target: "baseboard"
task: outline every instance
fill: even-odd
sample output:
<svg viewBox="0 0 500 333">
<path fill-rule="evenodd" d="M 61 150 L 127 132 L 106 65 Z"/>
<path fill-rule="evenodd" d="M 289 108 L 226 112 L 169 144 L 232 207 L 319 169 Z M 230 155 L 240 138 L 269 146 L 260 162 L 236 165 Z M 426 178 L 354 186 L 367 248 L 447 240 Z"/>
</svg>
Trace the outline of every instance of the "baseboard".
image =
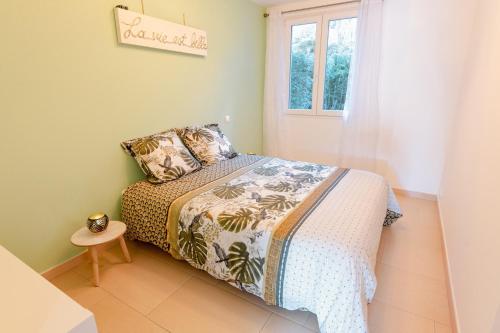
<svg viewBox="0 0 500 333">
<path fill-rule="evenodd" d="M 59 264 L 58 264 L 53 267 L 48 269 L 40 274 L 47 280 L 51 280 L 60 275 L 74 268 L 80 264 L 88 259 L 88 250 L 86 249 L 80 253 Z M 109 242 L 98 246 L 99 251 L 103 251 L 115 245 L 116 242 Z"/>
<path fill-rule="evenodd" d="M 438 205 L 439 216 L 440 222 L 441 232 L 443 252 L 443 260 L 445 264 L 445 270 L 447 285 L 448 304 L 449 306 L 451 317 L 451 328 L 453 333 L 460 333 L 460 328 L 459 324 L 458 319 L 457 309 L 455 300 L 456 300 L 451 277 L 449 259 L 447 247 L 446 243 L 445 230 L 443 222 L 443 218 L 439 199 L 439 197 L 437 201 Z"/>
<path fill-rule="evenodd" d="M 393 190 L 395 194 L 407 197 L 420 199 L 432 201 L 437 201 L 437 196 L 433 194 L 431 194 L 419 192 L 410 191 L 402 189 L 397 188 L 393 188 Z"/>
<path fill-rule="evenodd" d="M 40 274 L 46 279 L 50 281 L 59 275 L 64 273 L 74 268 L 86 259 L 88 250 L 86 250 L 81 253 L 70 258 L 62 263 L 50 268 Z"/>
</svg>

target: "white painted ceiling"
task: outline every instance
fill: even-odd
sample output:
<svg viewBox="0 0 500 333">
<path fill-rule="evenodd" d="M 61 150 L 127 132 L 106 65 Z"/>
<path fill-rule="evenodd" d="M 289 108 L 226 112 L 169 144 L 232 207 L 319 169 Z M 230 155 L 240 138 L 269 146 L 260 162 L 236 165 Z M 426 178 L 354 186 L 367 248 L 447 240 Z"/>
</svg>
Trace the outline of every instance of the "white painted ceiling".
<svg viewBox="0 0 500 333">
<path fill-rule="evenodd" d="M 298 0 L 251 0 L 254 2 L 260 5 L 265 6 L 269 6 L 274 5 L 288 3 L 295 2 Z"/>
</svg>

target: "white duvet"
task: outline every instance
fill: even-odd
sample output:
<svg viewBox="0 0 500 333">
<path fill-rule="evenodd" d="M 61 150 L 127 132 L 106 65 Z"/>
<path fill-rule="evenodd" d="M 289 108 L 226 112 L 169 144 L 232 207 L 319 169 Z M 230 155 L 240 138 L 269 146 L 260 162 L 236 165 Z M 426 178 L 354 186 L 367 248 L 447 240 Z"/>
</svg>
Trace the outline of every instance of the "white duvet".
<svg viewBox="0 0 500 333">
<path fill-rule="evenodd" d="M 367 332 L 367 303 L 372 301 L 377 284 L 375 274 L 376 256 L 388 204 L 388 194 L 390 190 L 382 177 L 366 172 L 351 170 L 337 186 L 315 210 L 297 232 L 291 242 L 286 268 L 282 307 L 292 310 L 305 309 L 317 314 L 321 333 L 355 333 Z"/>
</svg>

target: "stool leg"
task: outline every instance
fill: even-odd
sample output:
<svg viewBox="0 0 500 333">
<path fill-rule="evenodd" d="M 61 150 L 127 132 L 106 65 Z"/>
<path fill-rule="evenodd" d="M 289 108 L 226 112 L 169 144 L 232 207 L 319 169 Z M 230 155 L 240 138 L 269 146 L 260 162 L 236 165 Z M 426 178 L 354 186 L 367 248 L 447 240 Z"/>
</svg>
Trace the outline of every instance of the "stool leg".
<svg viewBox="0 0 500 333">
<path fill-rule="evenodd" d="M 92 259 L 92 265 L 93 269 L 94 281 L 95 286 L 99 287 L 99 272 L 98 253 L 97 248 L 96 246 L 92 246 L 88 248 Z"/>
<path fill-rule="evenodd" d="M 123 236 L 120 236 L 119 239 L 120 245 L 124 256 L 127 261 L 128 262 L 130 263 L 132 261 L 129 253 L 128 250 L 126 243 Z"/>
</svg>

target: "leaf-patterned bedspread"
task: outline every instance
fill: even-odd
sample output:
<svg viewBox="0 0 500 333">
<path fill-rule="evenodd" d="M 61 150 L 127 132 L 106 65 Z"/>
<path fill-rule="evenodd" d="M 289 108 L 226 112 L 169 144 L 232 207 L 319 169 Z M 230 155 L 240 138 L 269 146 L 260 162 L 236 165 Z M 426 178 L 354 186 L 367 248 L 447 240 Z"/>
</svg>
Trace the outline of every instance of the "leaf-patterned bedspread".
<svg viewBox="0 0 500 333">
<path fill-rule="evenodd" d="M 276 224 L 280 223 L 285 215 L 295 207 L 319 184 L 332 172 L 330 167 L 265 158 L 248 169 L 240 170 L 237 175 L 231 175 L 232 180 L 224 179 L 208 185 L 206 189 L 201 189 L 196 193 L 191 193 L 173 203 L 169 216 L 169 241 L 173 254 L 185 259 L 196 266 L 223 280 L 230 281 L 240 288 L 260 296 L 263 281 L 262 277 L 269 238 Z"/>
<path fill-rule="evenodd" d="M 381 176 L 366 172 L 272 158 L 264 158 L 255 163 L 188 193 L 175 200 L 170 207 L 167 223 L 170 252 L 174 257 L 185 259 L 192 265 L 241 289 L 261 297 L 268 303 L 290 309 L 306 309 L 317 314 L 322 332 L 367 332 L 366 305 L 373 297 L 376 285 L 374 263 L 383 224 L 392 222 L 400 215 L 391 190 Z M 392 214 L 386 214 L 390 205 Z"/>
</svg>

